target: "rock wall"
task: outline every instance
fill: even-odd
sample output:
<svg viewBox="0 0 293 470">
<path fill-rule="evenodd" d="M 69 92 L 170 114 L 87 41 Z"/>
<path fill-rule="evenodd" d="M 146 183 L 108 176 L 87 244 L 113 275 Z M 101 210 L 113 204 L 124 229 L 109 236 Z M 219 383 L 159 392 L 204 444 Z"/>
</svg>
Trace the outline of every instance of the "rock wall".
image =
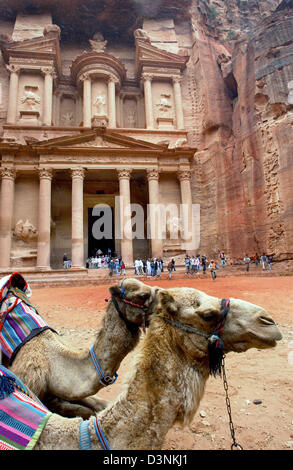
<svg viewBox="0 0 293 470">
<path fill-rule="evenodd" d="M 246 31 L 238 36 L 238 41 L 222 41 L 227 31 L 227 17 L 223 18 L 219 6 L 214 29 L 204 13 L 203 7 L 211 7 L 211 3 L 194 1 L 190 10 L 194 41 L 186 76 L 186 85 L 184 89 L 184 100 L 190 103 L 186 123 L 189 129 L 189 141 L 198 148 L 194 161 L 194 170 L 192 186 L 194 202 L 201 204 L 201 251 L 216 256 L 223 248 L 233 259 L 242 258 L 245 253 L 264 252 L 274 254 L 276 259 L 293 258 L 293 189 L 292 184 L 293 148 L 292 129 L 293 115 L 292 111 L 293 47 L 293 9 L 280 7 L 269 17 L 259 11 L 258 17 L 267 17 L 260 22 L 248 21 Z M 233 0 L 224 3 L 234 11 L 235 22 L 242 26 L 241 10 Z M 250 19 L 255 7 L 265 2 L 250 2 Z M 280 2 L 268 2 L 267 7 L 275 8 Z"/>
</svg>

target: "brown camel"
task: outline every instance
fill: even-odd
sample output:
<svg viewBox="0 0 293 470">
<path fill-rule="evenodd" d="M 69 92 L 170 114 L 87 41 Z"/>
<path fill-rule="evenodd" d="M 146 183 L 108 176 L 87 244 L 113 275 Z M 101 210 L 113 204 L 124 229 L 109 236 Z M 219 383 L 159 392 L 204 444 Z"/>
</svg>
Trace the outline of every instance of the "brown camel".
<svg viewBox="0 0 293 470">
<path fill-rule="evenodd" d="M 85 350 L 81 351 L 68 346 L 59 335 L 50 330 L 45 330 L 22 346 L 9 369 L 14 373 L 53 411 L 68 417 L 77 416 L 87 417 L 104 408 L 109 402 L 90 396 L 97 393 L 103 386 L 100 381 L 100 376 L 95 367 L 89 351 Z M 119 281 L 120 288 L 110 287 L 111 299 L 108 303 L 102 327 L 97 333 L 93 349 L 99 365 L 104 375 L 113 377 L 118 369 L 123 358 L 137 345 L 140 335 L 140 327 L 145 319 L 148 323 L 148 318 L 156 302 L 158 287 L 150 287 L 135 279 L 124 279 L 123 284 L 125 291 L 125 300 L 144 307 L 144 311 L 138 307 L 122 301 L 121 286 L 123 281 Z M 117 303 L 115 308 L 115 299 Z"/>
<path fill-rule="evenodd" d="M 98 438 L 97 427 L 98 421 L 111 450 L 161 449 L 168 430 L 177 422 L 185 425 L 191 421 L 200 403 L 210 371 L 209 344 L 215 344 L 215 336 L 223 341 L 225 355 L 231 351 L 242 352 L 254 347 L 263 349 L 273 347 L 282 336 L 276 324 L 263 308 L 242 300 L 230 299 L 230 308 L 221 309 L 221 300 L 190 288 L 177 288 L 159 291 L 159 302 L 154 313 L 151 317 L 147 333 L 136 356 L 136 364 L 126 390 L 120 394 L 116 401 L 98 414 L 85 422 L 88 427 L 93 449 L 97 450 L 102 448 Z M 81 418 L 69 419 L 52 413 L 34 449 L 40 450 L 67 449 L 79 449 L 79 430 Z M 119 293 L 118 286 L 115 292 Z"/>
</svg>

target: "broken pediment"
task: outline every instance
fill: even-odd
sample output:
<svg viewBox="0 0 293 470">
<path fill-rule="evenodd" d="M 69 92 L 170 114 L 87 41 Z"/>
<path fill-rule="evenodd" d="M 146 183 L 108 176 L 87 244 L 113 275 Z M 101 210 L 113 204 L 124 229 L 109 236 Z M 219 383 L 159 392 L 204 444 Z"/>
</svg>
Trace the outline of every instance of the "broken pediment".
<svg viewBox="0 0 293 470">
<path fill-rule="evenodd" d="M 58 30 L 49 30 L 45 29 L 44 36 L 37 37 L 32 39 L 28 39 L 21 41 L 6 42 L 2 44 L 1 48 L 4 59 L 6 63 L 16 63 L 21 65 L 22 61 L 26 64 L 37 62 L 44 63 L 44 61 L 53 61 L 57 70 L 61 73 L 61 65 L 60 52 L 59 35 Z"/>
<path fill-rule="evenodd" d="M 136 47 L 136 72 L 139 77 L 145 67 L 157 67 L 169 69 L 177 69 L 181 72 L 185 69 L 189 56 L 168 52 L 162 49 L 160 49 L 154 46 L 148 41 L 145 38 L 137 36 L 135 39 Z"/>
</svg>

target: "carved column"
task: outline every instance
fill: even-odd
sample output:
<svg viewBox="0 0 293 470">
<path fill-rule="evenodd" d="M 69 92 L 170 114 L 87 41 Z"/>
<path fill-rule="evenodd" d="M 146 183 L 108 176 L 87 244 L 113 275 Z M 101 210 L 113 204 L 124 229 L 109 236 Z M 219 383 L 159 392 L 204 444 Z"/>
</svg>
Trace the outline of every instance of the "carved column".
<svg viewBox="0 0 293 470">
<path fill-rule="evenodd" d="M 146 123 L 146 128 L 149 129 L 154 129 L 153 105 L 152 98 L 152 91 L 151 87 L 152 75 L 148 74 L 144 74 L 143 76 L 144 88 L 145 103 Z"/>
<path fill-rule="evenodd" d="M 181 209 L 183 236 L 183 245 L 191 242 L 192 234 L 191 235 L 192 225 L 192 206 L 191 179 L 191 170 L 178 170 L 178 178 L 180 182 L 181 194 Z M 190 232 L 190 235 L 187 233 Z"/>
<path fill-rule="evenodd" d="M 92 109 L 91 94 L 91 79 L 89 74 L 83 74 L 81 78 L 83 82 L 83 126 L 86 127 L 91 127 Z"/>
<path fill-rule="evenodd" d="M 84 267 L 84 244 L 83 221 L 83 183 L 85 174 L 85 170 L 82 168 L 77 168 L 71 170 L 72 182 L 72 267 L 79 268 Z"/>
<path fill-rule="evenodd" d="M 53 175 L 53 169 L 47 168 L 45 169 L 39 169 L 39 176 L 40 179 L 39 190 L 38 229 L 37 261 L 37 268 L 43 270 L 50 269 L 50 249 L 51 227 L 51 183 Z"/>
<path fill-rule="evenodd" d="M 131 170 L 127 169 L 122 170 L 117 170 L 119 180 L 120 210 L 120 217 L 121 243 L 121 255 L 124 262 L 127 266 L 133 266 L 133 246 L 131 226 L 130 222 L 131 220 L 131 212 L 130 205 L 131 201 L 130 196 L 130 180 Z"/>
<path fill-rule="evenodd" d="M 158 169 L 147 169 L 147 178 L 148 180 L 150 212 L 149 211 L 150 223 L 151 246 L 152 252 L 152 257 L 158 258 L 163 256 L 163 241 L 160 234 L 161 220 L 159 220 L 159 206 L 160 202 L 159 185 L 159 173 Z"/>
<path fill-rule="evenodd" d="M 44 74 L 44 89 L 43 98 L 44 96 L 43 103 L 43 124 L 47 126 L 51 126 L 52 124 L 52 113 L 53 91 L 53 84 L 54 72 L 52 68 L 49 68 L 45 67 L 41 69 L 43 74 Z"/>
<path fill-rule="evenodd" d="M 14 191 L 16 172 L 14 168 L 0 168 L 0 174 L 2 177 L 1 193 L 0 204 L 0 267 L 5 268 L 9 268 L 10 266 L 11 238 L 12 236 L 12 223 L 13 219 L 14 199 Z"/>
<path fill-rule="evenodd" d="M 18 91 L 19 77 L 20 67 L 13 65 L 9 65 L 11 66 L 7 66 L 7 69 L 10 73 L 10 78 L 9 91 L 8 100 L 7 123 L 10 124 L 15 124 L 17 119 L 17 107 Z"/>
<path fill-rule="evenodd" d="M 181 78 L 179 77 L 173 77 L 173 88 L 174 94 L 175 108 L 177 125 L 177 129 L 184 129 L 184 119 L 182 102 L 181 87 Z"/>
<path fill-rule="evenodd" d="M 109 127 L 112 128 L 116 128 L 116 98 L 115 85 L 115 81 L 113 77 L 110 77 L 108 81 L 108 111 Z"/>
</svg>

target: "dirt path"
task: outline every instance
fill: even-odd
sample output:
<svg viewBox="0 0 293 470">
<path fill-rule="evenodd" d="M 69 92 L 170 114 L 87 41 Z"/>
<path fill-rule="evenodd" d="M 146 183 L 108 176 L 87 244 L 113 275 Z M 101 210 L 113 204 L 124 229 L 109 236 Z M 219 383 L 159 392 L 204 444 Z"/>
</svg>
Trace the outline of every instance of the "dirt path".
<svg viewBox="0 0 293 470">
<path fill-rule="evenodd" d="M 188 278 L 181 281 L 168 281 L 148 282 L 164 287 L 187 286 L 197 288 L 217 297 L 237 297 L 257 304 L 267 309 L 279 325 L 284 337 L 274 350 L 250 350 L 243 354 L 230 353 L 226 359 L 226 367 L 233 418 L 237 441 L 246 449 L 293 449 L 293 300 L 292 277 L 256 278 L 233 277 L 219 279 L 214 284 L 209 278 L 201 280 Z M 34 289 L 32 301 L 51 326 L 67 335 L 88 345 L 92 344 L 94 332 L 100 325 L 105 311 L 105 299 L 109 296 L 108 287 L 103 285 L 75 288 L 50 288 Z M 206 392 L 195 417 L 190 426 L 183 428 L 176 426 L 170 430 L 165 440 L 164 449 L 230 449 L 231 440 L 223 386 L 220 378 L 210 378 L 207 385 Z M 125 358 L 119 370 L 119 378 L 115 385 L 102 391 L 99 395 L 112 400 L 122 391 L 124 377 L 130 366 L 133 353 Z M 261 400 L 260 404 L 253 404 L 254 400 Z"/>
</svg>

